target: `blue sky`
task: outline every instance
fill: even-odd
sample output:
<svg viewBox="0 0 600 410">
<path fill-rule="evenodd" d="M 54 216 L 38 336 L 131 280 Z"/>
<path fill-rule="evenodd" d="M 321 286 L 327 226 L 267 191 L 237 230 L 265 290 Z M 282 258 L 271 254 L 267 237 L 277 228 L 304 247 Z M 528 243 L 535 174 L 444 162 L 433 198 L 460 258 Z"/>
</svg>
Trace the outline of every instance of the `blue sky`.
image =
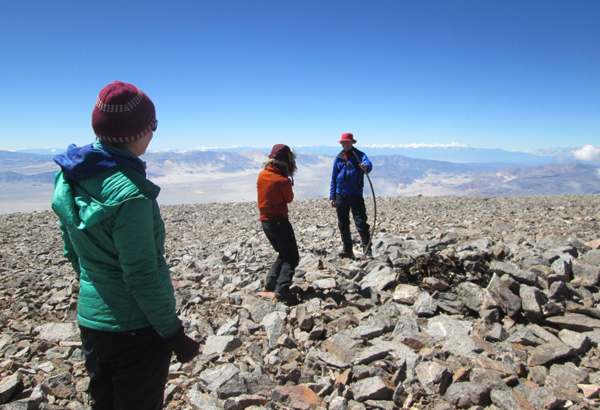
<svg viewBox="0 0 600 410">
<path fill-rule="evenodd" d="M 64 148 L 70 143 L 82 145 L 92 141 L 91 114 L 99 90 L 114 80 L 134 83 L 149 95 L 157 107 L 159 126 L 150 148 L 155 150 L 212 147 L 291 145 L 336 145 L 341 132 L 353 132 L 360 145 L 462 144 L 474 147 L 529 151 L 546 148 L 600 146 L 600 2 L 595 0 L 533 1 L 490 0 L 454 1 L 450 0 L 244 1 L 56 1 L 4 0 L 0 17 L 0 149 Z"/>
</svg>

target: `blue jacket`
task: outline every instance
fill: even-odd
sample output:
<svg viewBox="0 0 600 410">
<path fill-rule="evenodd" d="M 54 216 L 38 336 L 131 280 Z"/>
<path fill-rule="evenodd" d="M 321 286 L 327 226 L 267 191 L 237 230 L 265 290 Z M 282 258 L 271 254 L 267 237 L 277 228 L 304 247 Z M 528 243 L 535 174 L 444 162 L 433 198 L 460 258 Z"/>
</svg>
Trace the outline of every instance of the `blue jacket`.
<svg viewBox="0 0 600 410">
<path fill-rule="evenodd" d="M 345 161 L 344 155 L 344 151 L 340 152 L 334 161 L 330 191 L 330 199 L 335 199 L 335 195 L 338 194 L 345 196 L 363 196 L 364 172 L 360 169 L 359 164 L 364 163 L 367 167 L 367 173 L 370 173 L 372 169 L 372 163 L 364 153 L 354 148 L 347 155 L 349 160 Z M 361 160 L 357 160 L 356 155 Z"/>
</svg>

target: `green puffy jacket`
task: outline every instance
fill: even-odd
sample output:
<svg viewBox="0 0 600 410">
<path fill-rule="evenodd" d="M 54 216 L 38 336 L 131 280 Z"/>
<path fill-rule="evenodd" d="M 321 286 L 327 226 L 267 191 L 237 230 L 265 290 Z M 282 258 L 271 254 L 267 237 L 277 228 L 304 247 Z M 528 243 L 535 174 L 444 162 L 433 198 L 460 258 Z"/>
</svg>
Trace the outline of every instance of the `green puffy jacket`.
<svg viewBox="0 0 600 410">
<path fill-rule="evenodd" d="M 61 165 L 63 169 L 55 176 L 55 190 L 51 207 L 59 217 L 64 245 L 64 253 L 79 275 L 80 285 L 78 312 L 78 323 L 85 327 L 106 331 L 124 331 L 153 326 L 161 336 L 170 336 L 181 326 L 175 310 L 174 292 L 164 254 L 165 229 L 156 199 L 160 189 L 134 168 L 123 166 L 99 168 L 101 172 L 82 179 L 74 180 L 68 177 L 70 171 Z M 142 162 L 129 152 L 95 143 L 91 150 L 100 150 L 103 155 L 129 157 L 129 160 Z"/>
</svg>

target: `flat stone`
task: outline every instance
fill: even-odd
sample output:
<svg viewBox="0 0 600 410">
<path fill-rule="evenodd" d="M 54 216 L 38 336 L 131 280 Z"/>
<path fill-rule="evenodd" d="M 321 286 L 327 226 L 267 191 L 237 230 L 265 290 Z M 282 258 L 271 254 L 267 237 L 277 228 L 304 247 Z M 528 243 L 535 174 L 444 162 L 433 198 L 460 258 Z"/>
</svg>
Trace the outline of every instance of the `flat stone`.
<svg viewBox="0 0 600 410">
<path fill-rule="evenodd" d="M 394 393 L 395 387 L 390 382 L 383 378 L 378 376 L 362 379 L 350 386 L 355 400 L 361 402 L 368 400 L 391 400 Z"/>
<path fill-rule="evenodd" d="M 229 380 L 241 371 L 233 364 L 228 363 L 217 367 L 213 369 L 208 369 L 199 374 L 199 379 L 202 380 L 207 385 L 206 388 L 209 391 L 213 391 L 217 389 L 223 385 Z"/>
<path fill-rule="evenodd" d="M 381 291 L 388 287 L 396 281 L 396 274 L 391 268 L 386 266 L 381 269 L 375 269 L 368 274 L 360 283 L 362 289 L 370 288 L 379 291 Z"/>
<path fill-rule="evenodd" d="M 410 305 L 412 305 L 415 303 L 422 291 L 418 288 L 420 287 L 405 284 L 401 284 L 396 287 L 393 296 L 393 300 L 399 303 Z"/>
<path fill-rule="evenodd" d="M 246 395 L 244 394 L 239 396 L 226 399 L 223 405 L 223 410 L 243 410 L 253 406 L 259 407 L 264 406 L 270 401 L 263 397 L 256 395 Z"/>
<path fill-rule="evenodd" d="M 543 344 L 529 351 L 528 366 L 544 365 L 553 361 L 574 355 L 575 351 L 569 346 L 561 342 L 552 342 Z"/>
<path fill-rule="evenodd" d="M 203 355 L 220 354 L 230 352 L 236 349 L 242 345 L 242 340 L 236 337 L 232 336 L 220 336 L 212 335 L 207 338 L 203 351 Z"/>
<path fill-rule="evenodd" d="M 37 338 L 50 342 L 72 341 L 76 341 L 80 340 L 79 330 L 76 323 L 46 323 L 35 328 L 34 332 L 38 333 Z"/>
<path fill-rule="evenodd" d="M 515 399 L 511 391 L 493 389 L 490 392 L 490 398 L 493 404 L 501 409 L 506 410 L 522 410 L 522 408 Z"/>
<path fill-rule="evenodd" d="M 490 389 L 480 383 L 468 382 L 458 382 L 450 385 L 444 396 L 445 400 L 451 404 L 460 408 L 469 408 L 475 406 L 486 406 L 490 404 Z"/>
<path fill-rule="evenodd" d="M 582 392 L 586 399 L 594 399 L 599 397 L 600 393 L 600 386 L 596 385 L 588 384 L 577 384 L 578 387 Z"/>
<path fill-rule="evenodd" d="M 479 369 L 475 368 L 471 374 L 470 381 L 482 384 L 489 388 L 491 390 L 511 390 L 502 378 L 500 373 L 494 370 L 490 369 Z"/>
<path fill-rule="evenodd" d="M 549 323 L 556 325 L 562 328 L 571 330 L 579 332 L 585 332 L 595 330 L 600 330 L 600 320 L 589 317 L 584 315 L 578 314 L 566 314 L 562 316 L 557 316 L 547 317 L 545 320 Z"/>
<path fill-rule="evenodd" d="M 0 404 L 6 403 L 21 381 L 21 372 L 16 372 L 11 375 L 3 378 L 0 382 Z"/>
<path fill-rule="evenodd" d="M 591 342 L 589 338 L 584 334 L 566 329 L 564 329 L 559 332 L 558 336 L 562 342 L 570 346 L 578 353 L 583 353 L 587 351 L 591 346 Z"/>
<path fill-rule="evenodd" d="M 454 336 L 448 337 L 442 347 L 442 351 L 454 354 L 459 356 L 473 359 L 477 357 L 477 354 L 482 352 L 483 348 L 479 345 L 469 336 L 459 334 L 455 334 Z"/>
</svg>

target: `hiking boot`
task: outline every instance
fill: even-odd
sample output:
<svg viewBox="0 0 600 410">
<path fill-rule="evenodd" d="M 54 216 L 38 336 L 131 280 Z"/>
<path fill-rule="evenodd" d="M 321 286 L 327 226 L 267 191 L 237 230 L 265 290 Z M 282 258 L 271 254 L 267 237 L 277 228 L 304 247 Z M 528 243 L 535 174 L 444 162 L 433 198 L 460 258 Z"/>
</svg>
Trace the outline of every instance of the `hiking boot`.
<svg viewBox="0 0 600 410">
<path fill-rule="evenodd" d="M 346 241 L 348 242 L 344 242 L 344 250 L 338 254 L 339 257 L 344 258 L 354 258 L 354 255 L 352 247 L 352 242 L 350 241 Z"/>
<path fill-rule="evenodd" d="M 344 250 L 338 254 L 338 257 L 343 258 L 354 258 L 354 254 L 352 250 Z"/>
</svg>

